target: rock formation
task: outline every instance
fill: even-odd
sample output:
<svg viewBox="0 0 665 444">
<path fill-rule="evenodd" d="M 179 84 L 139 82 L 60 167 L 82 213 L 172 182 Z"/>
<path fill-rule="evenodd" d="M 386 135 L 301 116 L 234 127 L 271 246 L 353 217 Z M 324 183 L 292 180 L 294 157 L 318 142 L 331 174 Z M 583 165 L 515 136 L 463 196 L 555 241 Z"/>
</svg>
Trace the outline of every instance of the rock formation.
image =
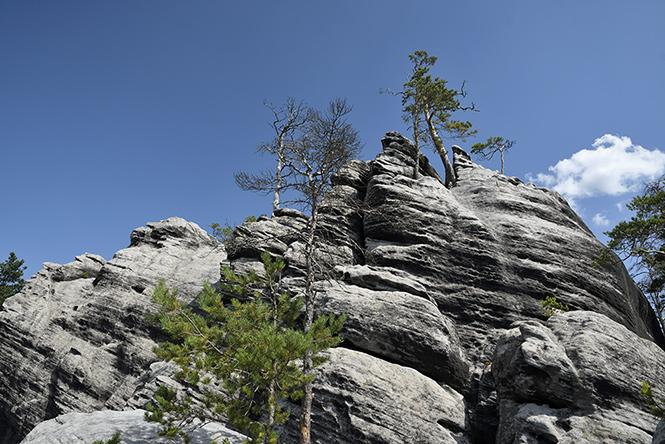
<svg viewBox="0 0 665 444">
<path fill-rule="evenodd" d="M 178 287 L 183 296 L 192 299 L 199 293 L 202 281 L 219 279 L 219 264 L 226 256 L 217 241 L 195 225 L 178 218 L 174 218 L 135 230 L 132 234 L 130 247 L 120 251 L 108 262 L 98 256 L 87 254 L 77 257 L 74 262 L 63 265 L 44 263 L 44 269 L 27 281 L 23 291 L 5 301 L 0 317 L 0 406 L 0 443 L 18 443 L 38 422 L 71 412 L 88 412 L 101 409 L 124 409 L 155 359 L 153 349 L 160 334 L 143 317 L 150 305 L 150 293 L 160 278 L 169 285 Z"/>
<path fill-rule="evenodd" d="M 322 210 L 323 235 L 319 249 L 331 266 L 330 276 L 317 283 L 317 312 L 348 313 L 342 346 L 329 351 L 329 361 L 321 367 L 315 385 L 313 441 L 320 443 L 647 443 L 662 439 L 662 430 L 638 393 L 642 381 L 651 381 L 658 397 L 665 397 L 665 341 L 652 310 L 619 261 L 595 269 L 591 264 L 603 247 L 558 193 L 476 166 L 462 149 L 453 149 L 458 185 L 448 190 L 423 154 L 397 132 L 384 137 L 382 151 L 372 162 L 351 161 L 335 178 L 333 194 Z M 218 243 L 197 226 L 176 217 L 133 231 L 130 246 L 107 261 L 88 253 L 65 265 L 48 264 L 28 282 L 23 292 L 7 300 L 0 316 L 0 435 L 0 444 L 16 444 L 41 421 L 56 418 L 41 425 L 32 433 L 54 437 L 60 424 L 71 424 L 71 412 L 103 411 L 75 418 L 82 427 L 122 409 L 129 419 L 133 410 L 143 408 L 158 382 L 170 380 L 169 366 L 156 362 L 151 350 L 162 335 L 142 317 L 150 307 L 150 292 L 160 278 L 179 289 L 183 298 L 194 299 L 204 280 L 218 282 L 220 261 L 242 271 L 257 268 L 260 252 L 267 250 L 288 260 L 285 284 L 298 293 L 302 266 L 297 232 L 305 226 L 308 217 L 294 210 L 282 210 L 239 227 L 226 255 Z M 545 319 L 540 301 L 552 295 L 572 309 Z M 287 442 L 295 440 L 294 422 L 281 431 Z M 417 154 L 420 168 L 417 180 L 412 175 Z"/>
</svg>

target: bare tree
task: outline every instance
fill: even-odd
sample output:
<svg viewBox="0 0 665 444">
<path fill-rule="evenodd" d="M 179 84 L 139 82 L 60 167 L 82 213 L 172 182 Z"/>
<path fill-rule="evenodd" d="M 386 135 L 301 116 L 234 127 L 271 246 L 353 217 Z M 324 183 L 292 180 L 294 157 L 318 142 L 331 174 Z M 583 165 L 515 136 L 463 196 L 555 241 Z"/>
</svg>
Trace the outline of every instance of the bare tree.
<svg viewBox="0 0 665 444">
<path fill-rule="evenodd" d="M 266 194 L 273 193 L 273 214 L 279 208 L 284 179 L 285 151 L 287 146 L 293 145 L 299 131 L 303 131 L 306 126 L 311 122 L 314 116 L 315 112 L 303 102 L 289 96 L 284 104 L 278 107 L 264 100 L 264 105 L 273 112 L 274 120 L 269 123 L 275 133 L 275 137 L 269 142 L 262 143 L 256 151 L 266 152 L 276 157 L 276 164 L 274 172 L 261 172 L 257 174 L 239 172 L 234 175 L 237 183 L 241 189 L 246 190 L 266 192 Z"/>
<path fill-rule="evenodd" d="M 278 186 L 289 198 L 282 203 L 295 206 L 310 214 L 306 228 L 302 234 L 303 252 L 305 264 L 305 277 L 304 294 L 305 308 L 303 329 L 306 334 L 311 329 L 314 318 L 314 305 L 316 294 L 314 284 L 325 267 L 317 253 L 317 232 L 319 228 L 320 209 L 324 199 L 331 187 L 331 178 L 338 170 L 360 153 L 362 146 L 358 133 L 346 119 L 352 108 L 345 100 L 339 98 L 331 101 L 328 107 L 323 111 L 311 112 L 305 124 L 296 128 L 300 137 L 295 137 L 283 144 L 279 183 L 275 175 L 264 173 L 258 176 L 241 172 L 235 175 L 237 183 L 242 189 L 258 192 L 272 192 Z M 313 386 L 310 381 L 303 388 L 302 406 L 300 420 L 300 444 L 309 444 L 311 440 L 311 416 L 313 393 Z M 313 350 L 309 349 L 303 358 L 303 369 L 307 377 L 314 374 Z"/>
</svg>

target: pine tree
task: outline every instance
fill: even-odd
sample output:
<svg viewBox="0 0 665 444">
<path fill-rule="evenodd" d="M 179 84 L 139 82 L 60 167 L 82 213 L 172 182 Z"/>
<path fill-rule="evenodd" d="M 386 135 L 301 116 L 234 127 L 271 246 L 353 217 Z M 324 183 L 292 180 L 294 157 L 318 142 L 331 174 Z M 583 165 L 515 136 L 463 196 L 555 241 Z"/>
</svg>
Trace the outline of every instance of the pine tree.
<svg viewBox="0 0 665 444">
<path fill-rule="evenodd" d="M 481 155 L 486 160 L 491 160 L 496 153 L 499 152 L 501 161 L 501 174 L 505 174 L 505 163 L 504 154 L 514 145 L 515 141 L 513 140 L 507 140 L 502 137 L 489 137 L 486 142 L 477 143 L 473 145 L 471 151 L 472 153 Z"/>
<path fill-rule="evenodd" d="M 438 77 L 432 77 L 430 70 L 436 63 L 437 57 L 431 56 L 425 51 L 420 50 L 409 55 L 409 59 L 414 65 L 409 79 L 404 83 L 402 91 L 396 92 L 388 90 L 381 91 L 402 97 L 403 119 L 413 131 L 413 136 L 417 151 L 420 151 L 421 142 L 432 145 L 435 151 L 439 154 L 445 169 L 445 186 L 450 187 L 455 185 L 457 178 L 446 149 L 443 143 L 443 138 L 461 139 L 465 141 L 467 137 L 473 137 L 477 132 L 470 121 L 455 120 L 453 116 L 460 111 L 478 111 L 473 102 L 469 105 L 463 105 L 460 99 L 465 98 L 467 94 L 464 88 L 464 82 L 459 90 L 447 87 L 447 81 Z M 495 148 L 494 144 L 503 139 L 494 137 L 483 143 L 473 145 L 482 152 L 490 152 Z M 417 155 L 413 178 L 418 178 L 419 163 Z M 512 142 L 506 141 L 501 150 L 508 149 Z"/>
<path fill-rule="evenodd" d="M 403 117 L 406 122 L 412 125 L 414 136 L 416 143 L 429 140 L 441 158 L 445 169 L 445 182 L 448 187 L 453 186 L 456 182 L 456 176 L 438 130 L 443 130 L 453 138 L 465 138 L 473 135 L 478 131 L 472 128 L 472 122 L 452 119 L 453 113 L 466 110 L 475 110 L 475 104 L 463 107 L 459 99 L 466 96 L 463 86 L 459 91 L 447 87 L 447 81 L 438 77 L 434 77 L 429 73 L 430 69 L 437 62 L 437 57 L 428 55 L 427 51 L 416 51 L 408 57 L 414 65 L 411 76 L 405 84 L 402 93 Z M 420 127 L 423 123 L 426 130 Z"/>
<path fill-rule="evenodd" d="M 240 276 L 227 267 L 223 267 L 223 290 L 237 296 L 226 305 L 223 296 L 206 283 L 198 301 L 204 315 L 198 314 L 177 299 L 177 290 L 167 288 L 162 280 L 155 290 L 152 297 L 161 309 L 152 318 L 160 322 L 164 329 L 176 341 L 162 343 L 156 350 L 157 356 L 164 360 L 171 360 L 181 366 L 177 377 L 191 384 L 207 385 L 220 380 L 228 395 L 222 395 L 211 390 L 205 393 L 207 411 L 197 411 L 187 397 L 179 398 L 175 391 L 162 387 L 156 398 L 159 405 L 150 407 L 147 419 L 164 424 L 163 434 L 171 437 L 180 436 L 187 441 L 183 428 L 196 416 L 203 418 L 207 415 L 225 415 L 238 430 L 250 436 L 250 443 L 275 443 L 279 439 L 274 427 L 288 420 L 289 413 L 280 407 L 278 399 L 299 399 L 302 395 L 302 387 L 314 379 L 313 374 L 306 374 L 295 362 L 312 349 L 316 366 L 324 362 L 319 353 L 340 343 L 341 337 L 337 336 L 346 317 L 331 315 L 318 317 L 306 333 L 298 324 L 298 318 L 302 310 L 302 300 L 280 290 L 280 276 L 285 266 L 283 261 L 264 252 L 262 256 L 265 274 L 259 275 L 254 272 Z"/>
<path fill-rule="evenodd" d="M 616 252 L 624 262 L 631 258 L 632 265 L 630 267 L 631 274 L 640 288 L 648 298 L 657 315 L 661 328 L 665 333 L 665 178 L 661 178 L 646 185 L 643 193 L 633 198 L 626 208 L 634 212 L 634 216 L 629 220 L 620 222 L 611 230 L 605 233 L 610 239 L 607 245 L 607 250 L 602 251 L 600 257 L 595 261 L 598 266 L 610 260 L 609 250 Z"/>
<path fill-rule="evenodd" d="M 17 293 L 23 289 L 25 281 L 22 278 L 23 272 L 27 267 L 23 266 L 25 260 L 18 260 L 18 259 L 14 252 L 10 252 L 8 259 L 4 262 L 0 262 L 0 307 L 4 303 L 5 299 Z"/>
</svg>

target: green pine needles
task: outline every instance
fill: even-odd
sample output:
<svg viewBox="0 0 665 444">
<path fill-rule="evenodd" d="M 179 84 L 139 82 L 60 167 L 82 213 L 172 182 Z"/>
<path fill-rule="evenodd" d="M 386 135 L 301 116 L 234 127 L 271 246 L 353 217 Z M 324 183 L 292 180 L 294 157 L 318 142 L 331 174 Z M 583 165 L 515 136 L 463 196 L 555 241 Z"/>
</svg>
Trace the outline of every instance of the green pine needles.
<svg viewBox="0 0 665 444">
<path fill-rule="evenodd" d="M 652 392 L 652 387 L 649 382 L 644 381 L 641 385 L 641 389 L 639 393 L 645 398 L 651 414 L 661 419 L 665 418 L 665 399 L 656 400 Z"/>
<path fill-rule="evenodd" d="M 555 297 L 551 296 L 547 296 L 542 302 L 541 300 L 541 305 L 543 308 L 543 315 L 548 318 L 555 314 L 559 313 L 563 313 L 568 311 L 571 309 L 567 305 L 560 302 Z"/>
<path fill-rule="evenodd" d="M 237 227 L 233 227 L 229 225 L 227 220 L 225 227 L 218 223 L 213 223 L 209 225 L 212 231 L 212 236 L 217 238 L 225 245 L 229 243 L 233 238 L 235 234 Z M 251 222 L 256 222 L 258 217 L 251 215 L 244 218 L 243 223 Z"/>
<path fill-rule="evenodd" d="M 17 293 L 23 289 L 25 282 L 23 278 L 23 272 L 27 267 L 23 265 L 25 260 L 19 260 L 13 251 L 11 252 L 7 260 L 3 262 L 0 262 L 0 308 L 7 298 Z"/>
<path fill-rule="evenodd" d="M 155 350 L 160 359 L 174 362 L 181 367 L 176 377 L 193 385 L 209 387 L 216 381 L 220 381 L 226 394 L 209 390 L 205 391 L 205 411 L 197 410 L 189 398 L 180 396 L 173 390 L 164 387 L 159 390 L 155 398 L 159 405 L 148 407 L 147 419 L 164 425 L 162 434 L 172 437 L 181 436 L 186 443 L 190 441 L 182 429 L 196 417 L 201 419 L 224 416 L 240 431 L 250 437 L 248 443 L 276 443 L 279 437 L 275 430 L 276 426 L 285 423 L 290 414 L 277 403 L 279 399 L 297 400 L 301 397 L 303 384 L 313 381 L 314 376 L 306 377 L 296 362 L 310 349 L 314 350 L 316 366 L 326 361 L 319 353 L 338 344 L 343 340 L 338 334 L 347 316 L 331 315 L 317 317 L 308 333 L 303 332 L 298 322 L 303 304 L 301 299 L 281 290 L 280 277 L 286 265 L 281 258 L 272 258 L 267 252 L 261 256 L 265 273 L 261 275 L 254 272 L 239 276 L 228 267 L 222 267 L 222 290 L 235 296 L 229 303 L 206 282 L 198 300 L 202 315 L 177 300 L 177 289 L 168 289 L 162 280 L 153 293 L 153 299 L 160 307 L 158 312 L 150 317 L 159 322 L 174 341 L 161 343 Z"/>
<path fill-rule="evenodd" d="M 106 441 L 100 440 L 94 441 L 93 444 L 120 444 L 120 437 L 121 433 L 117 431 L 111 438 Z"/>
</svg>

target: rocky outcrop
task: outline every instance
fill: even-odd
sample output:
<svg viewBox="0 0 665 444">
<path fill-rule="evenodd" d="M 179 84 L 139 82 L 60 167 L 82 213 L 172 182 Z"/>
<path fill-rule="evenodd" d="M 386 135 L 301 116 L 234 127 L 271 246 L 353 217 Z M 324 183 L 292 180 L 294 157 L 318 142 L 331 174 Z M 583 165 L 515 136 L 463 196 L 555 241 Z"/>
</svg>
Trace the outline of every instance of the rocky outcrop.
<svg viewBox="0 0 665 444">
<path fill-rule="evenodd" d="M 567 356 L 568 349 L 546 328 L 541 301 L 551 295 L 577 311 L 593 312 L 605 317 L 605 328 L 630 332 L 657 348 L 665 346 L 657 321 L 644 297 L 617 260 L 600 269 L 591 265 L 603 246 L 558 193 L 476 166 L 464 152 L 456 148 L 454 154 L 458 184 L 450 190 L 426 161 L 421 158 L 418 179 L 413 179 L 415 151 L 412 144 L 397 133 L 388 133 L 383 140 L 383 150 L 375 159 L 365 164 L 351 163 L 336 177 L 337 188 L 344 187 L 342 193 L 363 201 L 357 208 L 352 202 L 345 209 L 346 218 L 335 221 L 341 240 L 326 237 L 323 243 L 360 246 L 350 262 L 350 254 L 337 261 L 335 282 L 321 285 L 316 307 L 320 312 L 348 313 L 344 346 L 382 361 L 414 369 L 440 386 L 464 396 L 466 406 L 465 430 L 454 439 L 490 443 L 513 443 L 514 435 L 504 433 L 511 411 L 503 408 L 512 398 L 496 386 L 494 362 L 498 338 L 511 334 L 534 336 L 521 350 L 529 351 L 532 343 L 548 351 L 537 356 L 544 368 L 535 373 L 532 387 L 521 387 L 525 392 L 536 393 L 540 408 L 564 408 L 573 400 L 601 412 L 610 392 L 599 394 L 587 385 L 591 382 L 587 374 L 596 370 Z M 335 414 L 321 415 L 313 433 L 319 442 L 334 442 L 333 435 L 358 436 L 358 442 L 408 442 L 422 426 L 404 423 L 401 438 L 373 434 L 374 427 L 349 413 L 362 401 L 355 399 L 336 408 Z M 627 409 L 641 409 L 645 426 L 641 429 L 652 433 L 656 423 L 649 422 L 643 400 L 638 398 L 639 382 L 634 378 L 622 394 Z M 442 424 L 422 442 L 446 442 L 446 434 L 461 431 Z M 383 402 L 382 414 L 398 417 L 404 414 L 397 403 Z M 383 388 L 387 392 L 402 393 L 409 390 L 401 377 Z M 346 389 L 353 393 L 355 384 L 347 375 L 322 377 L 347 383 Z M 328 384 L 319 385 L 318 399 L 328 399 Z M 646 365 L 654 368 L 663 368 L 664 360 L 650 359 Z M 530 359 L 528 353 L 519 354 L 509 367 Z M 526 333 L 514 334 L 513 323 L 521 322 Z M 251 237 L 239 236 L 237 243 L 251 243 Z M 361 210 L 360 224 L 350 216 Z M 244 258 L 230 253 L 232 264 Z M 586 423 L 577 424 L 578 430 L 585 430 Z"/>
<path fill-rule="evenodd" d="M 452 443 L 621 442 L 650 443 L 657 425 L 638 393 L 641 380 L 649 380 L 662 397 L 661 381 L 665 380 L 664 340 L 650 306 L 618 261 L 596 269 L 591 264 L 603 247 L 558 193 L 476 166 L 460 148 L 453 151 L 458 184 L 448 190 L 425 157 L 399 133 L 387 133 L 381 152 L 372 162 L 353 161 L 335 176 L 334 186 L 321 211 L 319 251 L 330 267 L 317 285 L 317 313 L 347 313 L 343 344 L 331 352 L 315 383 L 313 441 L 319 443 Z M 143 320 L 151 290 L 160 277 L 179 288 L 182 297 L 192 301 L 204 280 L 218 281 L 220 261 L 242 271 L 259 268 L 258 256 L 265 250 L 288 261 L 284 284 L 297 294 L 302 281 L 301 233 L 309 218 L 296 210 L 281 210 L 238 228 L 225 256 L 214 239 L 194 225 L 175 218 L 133 231 L 130 246 L 108 261 L 86 254 L 70 265 L 50 264 L 28 283 L 24 292 L 8 300 L 0 317 L 0 334 L 9 339 L 0 345 L 0 389 L 5 435 L 3 444 L 14 444 L 39 422 L 69 412 L 86 412 L 92 409 L 131 410 L 145 406 L 158 382 L 171 382 L 168 366 L 155 362 L 151 350 L 160 333 Z M 573 311 L 545 319 L 540 302 L 549 295 L 570 306 Z M 293 442 L 296 426 L 292 421 L 281 431 L 288 442 Z M 413 175 L 416 154 L 420 156 L 418 177 Z M 286 404 L 296 415 L 299 406 Z M 21 355 L 15 362 L 3 357 Z"/>
<path fill-rule="evenodd" d="M 496 348 L 492 369 L 500 399 L 500 424 L 497 442 L 507 443 L 554 442 L 558 443 L 649 442 L 658 422 L 644 407 L 644 400 L 638 395 L 642 381 L 665 381 L 665 352 L 652 341 L 644 339 L 601 314 L 585 311 L 576 311 L 552 316 L 547 323 L 523 322 L 502 334 Z"/>
<path fill-rule="evenodd" d="M 6 300 L 0 316 L 0 408 L 0 443 L 16 443 L 40 422 L 68 412 L 87 412 L 92 410 L 125 408 L 155 358 L 153 350 L 160 335 L 144 316 L 150 305 L 150 293 L 160 278 L 170 286 L 177 286 L 183 298 L 192 299 L 199 293 L 203 280 L 219 280 L 219 264 L 227 257 L 218 242 L 194 224 L 179 218 L 173 218 L 138 229 L 131 234 L 131 247 L 120 251 L 108 262 L 99 256 L 86 254 L 65 265 L 46 263 L 43 270 L 27 281 L 24 291 Z"/>
<path fill-rule="evenodd" d="M 362 352 L 339 347 L 330 351 L 329 361 L 321 368 L 315 384 L 315 393 L 312 422 L 316 425 L 314 442 L 343 444 L 360 443 L 404 443 L 465 444 L 470 442 L 465 432 L 466 416 L 464 398 L 460 393 L 425 376 L 413 368 L 394 364 Z M 298 442 L 297 437 L 293 434 L 297 427 L 290 427 L 284 434 L 287 442 Z"/>
</svg>

